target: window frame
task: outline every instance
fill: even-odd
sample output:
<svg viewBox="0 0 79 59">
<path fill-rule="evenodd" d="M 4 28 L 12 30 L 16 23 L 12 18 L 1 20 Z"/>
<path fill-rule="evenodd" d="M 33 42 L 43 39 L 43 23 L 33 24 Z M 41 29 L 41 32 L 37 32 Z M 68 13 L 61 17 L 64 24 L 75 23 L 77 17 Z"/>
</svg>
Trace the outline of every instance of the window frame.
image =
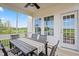
<svg viewBox="0 0 79 59">
<path fill-rule="evenodd" d="M 54 15 L 51 16 L 46 16 L 46 17 L 44 17 L 44 35 L 48 35 L 48 36 L 54 36 Z M 47 22 L 49 23 L 50 21 L 52 21 L 51 25 L 50 26 L 48 24 L 45 24 Z M 45 33 L 45 28 L 49 28 L 48 31 L 46 29 L 47 33 Z M 50 34 L 51 33 L 50 30 L 52 30 L 52 34 Z M 47 21 L 46 21 L 46 18 L 47 18 Z M 51 19 L 51 17 L 53 18 Z M 48 21 L 49 21 L 49 22 Z M 52 26 L 52 27 L 51 27 Z"/>
<path fill-rule="evenodd" d="M 63 43 L 68 43 L 68 44 L 75 44 L 75 26 L 74 25 L 75 25 L 75 22 L 73 21 L 74 23 L 73 26 L 74 26 L 74 28 L 73 28 L 74 30 L 72 31 L 71 25 L 69 25 L 69 31 L 67 31 L 67 25 L 64 25 L 64 27 L 63 27 Z M 74 20 L 75 17 L 75 14 L 65 15 L 65 16 L 63 16 L 63 24 L 68 23 L 68 24 L 71 24 L 72 20 Z M 64 32 L 64 28 L 66 31 Z M 69 16 L 69 18 L 66 17 Z M 72 17 L 74 15 L 74 17 Z M 65 37 L 64 35 L 66 35 Z M 74 37 L 72 37 L 73 35 Z M 70 39 L 68 40 L 68 38 Z M 70 23 L 69 23 L 70 22 Z"/>
<path fill-rule="evenodd" d="M 38 24 L 40 20 L 40 23 L 41 23 L 41 17 L 36 17 L 38 18 L 35 18 L 34 22 L 35 30 L 35 34 L 40 34 L 41 36 L 41 25 L 42 24 Z M 38 29 L 36 28 L 40 28 L 40 31 L 39 32 L 37 31 Z M 36 22 L 38 25 L 39 26 L 36 26 Z M 36 30 L 36 29 L 37 29 L 37 30 Z"/>
</svg>

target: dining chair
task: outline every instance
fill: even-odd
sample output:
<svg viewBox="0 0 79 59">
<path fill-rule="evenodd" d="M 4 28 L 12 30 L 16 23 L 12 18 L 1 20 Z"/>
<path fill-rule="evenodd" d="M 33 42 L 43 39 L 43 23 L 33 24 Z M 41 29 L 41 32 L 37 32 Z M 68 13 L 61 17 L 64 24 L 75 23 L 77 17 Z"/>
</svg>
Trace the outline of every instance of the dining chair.
<svg viewBox="0 0 79 59">
<path fill-rule="evenodd" d="M 38 40 L 37 41 L 41 43 L 44 43 L 44 45 L 47 41 L 47 36 L 45 35 L 40 35 Z"/>
<path fill-rule="evenodd" d="M 48 44 L 47 39 L 47 35 L 40 35 L 38 40 L 37 41 L 44 44 L 45 46 L 45 54 L 49 54 L 47 52 L 47 46 Z"/>
<path fill-rule="evenodd" d="M 6 50 L 3 45 L 4 44 L 1 44 L 2 50 L 2 51 L 4 54 L 4 56 L 8 56 L 8 54 Z"/>
<path fill-rule="evenodd" d="M 15 55 L 18 55 L 19 51 L 20 52 L 22 51 L 20 50 L 16 47 L 13 48 L 8 51 Z"/>
<path fill-rule="evenodd" d="M 57 44 L 53 46 L 52 45 L 51 51 L 49 56 L 53 56 L 55 56 L 55 53 L 57 49 L 59 43 L 59 39 L 57 43 Z M 44 54 L 46 53 L 41 52 L 40 54 L 39 52 L 39 56 L 47 56 L 49 55 Z M 49 47 L 48 46 L 48 48 L 49 48 Z"/>
<path fill-rule="evenodd" d="M 32 35 L 31 39 L 37 41 L 37 36 L 39 35 L 35 34 L 32 34 Z"/>
<path fill-rule="evenodd" d="M 19 49 L 15 47 L 16 48 L 11 49 L 8 51 L 7 51 L 2 43 L 1 42 L 2 51 L 4 54 L 4 56 L 8 56 L 8 52 L 10 55 L 15 55 L 16 54 L 17 56 L 20 51 Z M 9 53 L 10 52 L 12 53 Z"/>
<path fill-rule="evenodd" d="M 20 50 L 10 43 L 10 51 L 8 51 L 14 54 L 14 55 L 17 54 L 19 54 L 17 53 L 21 51 Z M 19 38 L 19 34 L 12 34 L 14 35 L 10 35 L 12 41 L 13 40 L 18 39 Z M 13 47 L 13 48 L 12 49 L 12 47 Z"/>
<path fill-rule="evenodd" d="M 13 40 L 19 38 L 19 34 L 12 34 L 14 35 L 10 35 L 10 39 Z"/>
</svg>

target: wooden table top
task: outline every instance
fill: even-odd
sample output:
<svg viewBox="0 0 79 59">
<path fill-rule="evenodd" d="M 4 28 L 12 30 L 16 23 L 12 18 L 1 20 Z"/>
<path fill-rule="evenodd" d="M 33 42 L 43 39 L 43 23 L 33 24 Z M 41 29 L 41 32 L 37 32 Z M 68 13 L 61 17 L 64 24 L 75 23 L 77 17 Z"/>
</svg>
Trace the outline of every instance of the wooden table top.
<svg viewBox="0 0 79 59">
<path fill-rule="evenodd" d="M 18 48 L 26 55 L 36 50 L 37 48 L 26 43 L 20 40 L 10 40 L 11 43 Z"/>
</svg>

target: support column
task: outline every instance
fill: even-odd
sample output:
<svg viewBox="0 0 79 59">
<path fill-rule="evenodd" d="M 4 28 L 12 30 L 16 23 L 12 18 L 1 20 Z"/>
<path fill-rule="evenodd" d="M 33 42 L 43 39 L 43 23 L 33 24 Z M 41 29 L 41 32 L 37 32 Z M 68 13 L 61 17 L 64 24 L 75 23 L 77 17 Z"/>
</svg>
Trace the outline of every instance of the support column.
<svg viewBox="0 0 79 59">
<path fill-rule="evenodd" d="M 41 18 L 41 34 L 44 35 L 44 18 Z"/>
<path fill-rule="evenodd" d="M 18 32 L 18 11 L 16 14 L 16 35 Z"/>
<path fill-rule="evenodd" d="M 33 21 L 31 20 L 33 20 L 31 16 L 28 16 L 27 28 L 28 29 L 27 34 L 28 37 L 30 38 L 32 34 L 33 30 L 32 26 L 33 28 Z"/>
</svg>

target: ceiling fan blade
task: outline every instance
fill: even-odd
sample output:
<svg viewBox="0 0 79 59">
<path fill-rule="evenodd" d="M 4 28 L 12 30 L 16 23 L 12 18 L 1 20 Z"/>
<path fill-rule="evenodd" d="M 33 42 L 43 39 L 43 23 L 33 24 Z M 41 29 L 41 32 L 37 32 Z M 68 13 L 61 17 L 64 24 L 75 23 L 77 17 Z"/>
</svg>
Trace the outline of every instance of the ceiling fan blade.
<svg viewBox="0 0 79 59">
<path fill-rule="evenodd" d="M 33 3 L 36 7 L 38 10 L 40 7 L 37 3 Z"/>
<path fill-rule="evenodd" d="M 24 7 L 28 7 L 31 3 L 27 3 Z"/>
</svg>

